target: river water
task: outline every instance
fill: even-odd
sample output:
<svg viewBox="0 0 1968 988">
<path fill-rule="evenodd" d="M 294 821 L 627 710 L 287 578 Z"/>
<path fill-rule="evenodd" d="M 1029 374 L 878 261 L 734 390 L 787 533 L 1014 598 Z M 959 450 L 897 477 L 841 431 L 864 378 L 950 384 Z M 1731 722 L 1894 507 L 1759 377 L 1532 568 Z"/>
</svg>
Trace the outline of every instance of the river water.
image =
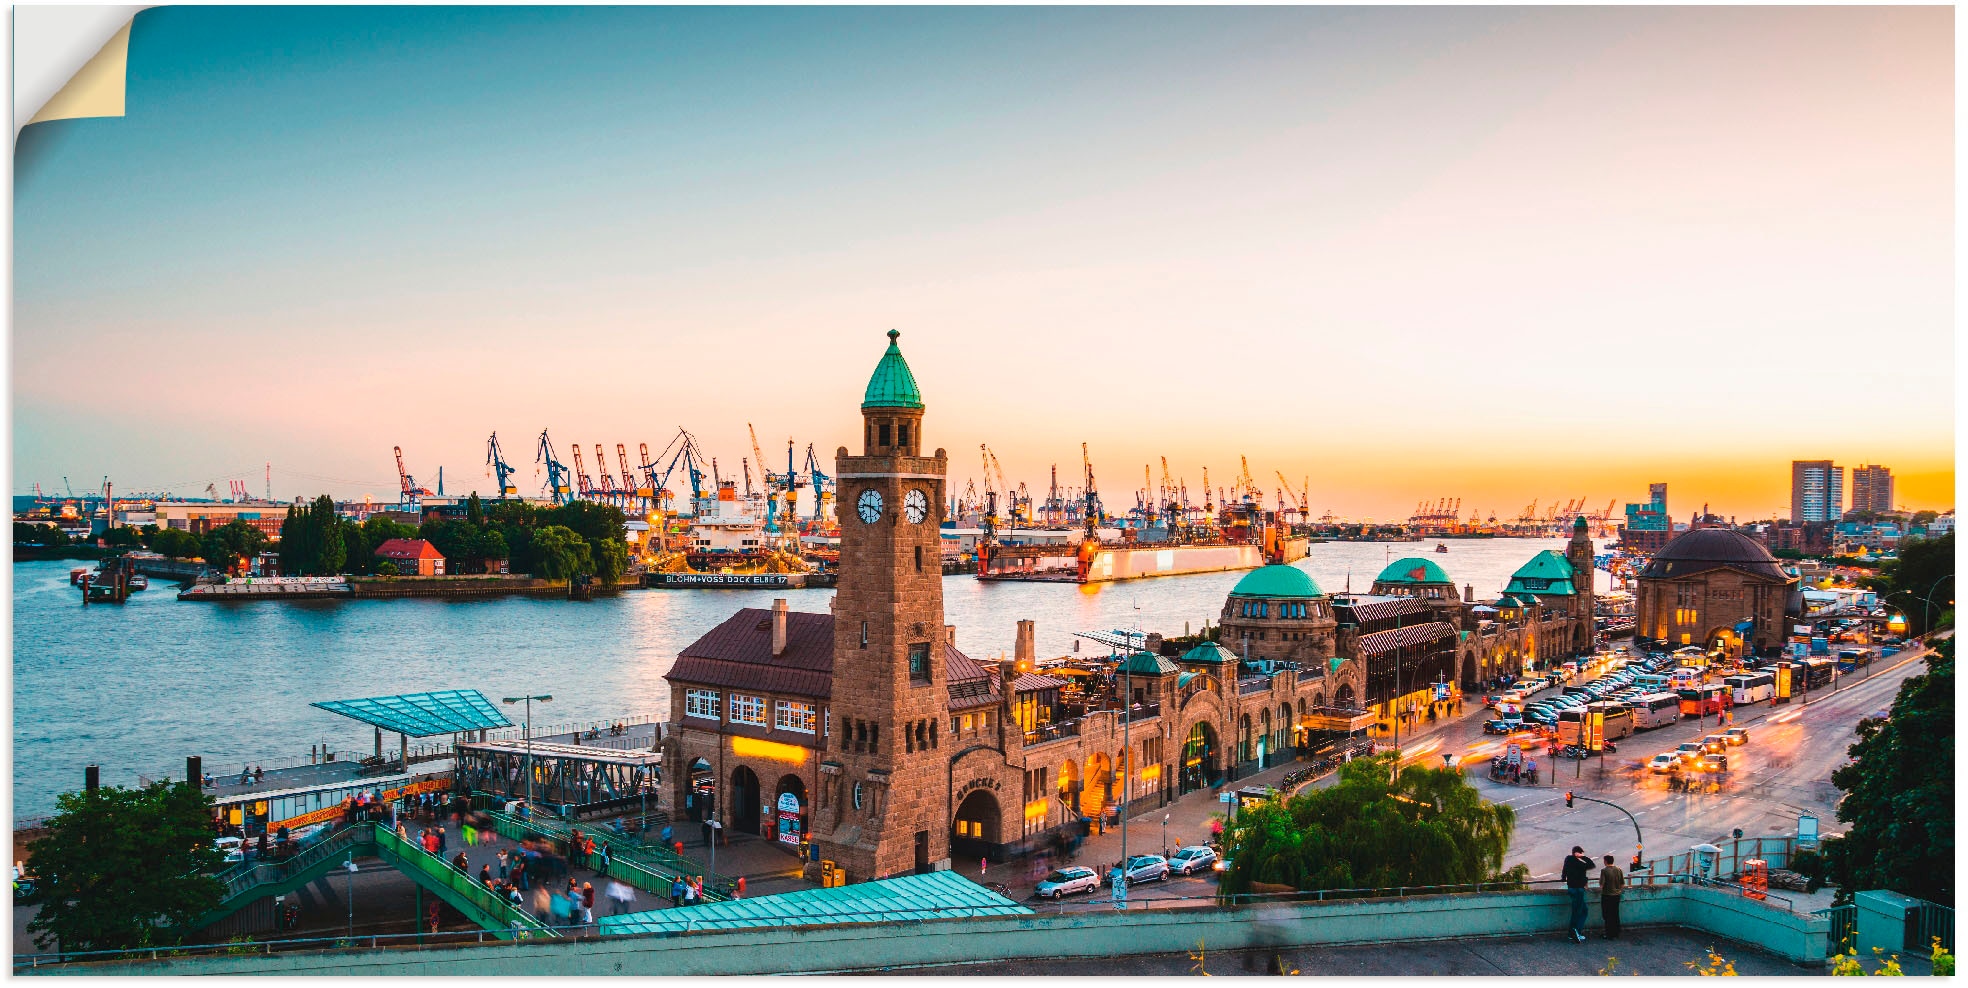
<svg viewBox="0 0 1968 988">
<path fill-rule="evenodd" d="M 198 753 L 215 773 L 253 762 L 270 767 L 305 761 L 310 744 L 327 741 L 337 752 L 365 753 L 374 745 L 371 728 L 309 706 L 314 701 L 458 688 L 477 688 L 490 696 L 549 693 L 556 699 L 535 714 L 538 725 L 669 713 L 664 675 L 678 651 L 741 606 L 768 607 L 775 596 L 788 596 L 794 610 L 826 612 L 831 591 L 649 590 L 586 602 L 541 599 L 337 601 L 231 604 L 178 602 L 172 586 L 161 580 L 123 605 L 83 605 L 66 579 L 71 560 L 14 564 L 14 810 L 16 817 L 51 813 L 56 792 L 80 787 L 85 763 L 99 763 L 105 784 L 134 784 L 138 775 L 180 774 L 185 756 Z M 1019 619 L 1035 619 L 1041 657 L 1073 651 L 1073 632 L 1135 627 L 1174 636 L 1218 619 L 1226 595 L 1242 573 L 1222 573 L 1086 586 L 980 582 L 969 576 L 945 577 L 946 621 L 957 626 L 957 645 L 978 659 L 1010 652 Z M 1501 591 L 1511 573 L 1538 550 L 1564 547 L 1563 539 L 1449 539 L 1450 553 L 1435 554 L 1430 543 L 1321 543 L 1300 563 L 1327 592 L 1365 590 L 1389 558 L 1426 554 L 1481 597 Z"/>
</svg>

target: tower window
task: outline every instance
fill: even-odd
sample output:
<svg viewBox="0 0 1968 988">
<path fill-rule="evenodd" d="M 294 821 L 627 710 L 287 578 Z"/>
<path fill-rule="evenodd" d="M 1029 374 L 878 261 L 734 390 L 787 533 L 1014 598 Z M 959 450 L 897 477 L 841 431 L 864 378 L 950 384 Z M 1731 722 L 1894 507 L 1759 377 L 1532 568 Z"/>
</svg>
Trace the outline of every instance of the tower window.
<svg viewBox="0 0 1968 988">
<path fill-rule="evenodd" d="M 856 781 L 853 787 L 853 805 L 856 810 L 860 810 L 864 808 L 864 787 L 862 782 Z"/>
<path fill-rule="evenodd" d="M 917 545 L 914 549 L 914 561 L 915 569 L 918 573 L 922 571 L 922 547 Z"/>
<path fill-rule="evenodd" d="M 929 655 L 929 643 L 912 643 L 909 647 L 908 657 L 909 673 L 911 679 L 920 682 L 930 682 Z"/>
<path fill-rule="evenodd" d="M 878 446 L 886 447 L 890 445 L 891 428 L 889 424 L 884 422 L 878 425 Z"/>
<path fill-rule="evenodd" d="M 910 441 L 909 430 L 909 426 L 905 422 L 897 425 L 897 433 L 898 437 L 897 442 L 898 446 L 907 447 Z"/>
<path fill-rule="evenodd" d="M 860 626 L 860 647 L 865 649 L 869 645 L 868 622 L 864 620 Z"/>
</svg>

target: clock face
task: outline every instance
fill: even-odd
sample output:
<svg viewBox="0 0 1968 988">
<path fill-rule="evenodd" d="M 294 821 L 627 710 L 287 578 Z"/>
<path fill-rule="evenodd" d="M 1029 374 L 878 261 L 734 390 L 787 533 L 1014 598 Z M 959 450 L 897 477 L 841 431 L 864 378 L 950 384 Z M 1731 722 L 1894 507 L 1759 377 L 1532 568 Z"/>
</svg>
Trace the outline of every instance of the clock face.
<svg viewBox="0 0 1968 988">
<path fill-rule="evenodd" d="M 911 489 L 905 497 L 904 506 L 906 516 L 911 523 L 922 523 L 928 514 L 928 504 L 927 497 L 921 489 Z"/>
<path fill-rule="evenodd" d="M 884 505 L 883 497 L 879 491 L 872 489 L 867 489 L 862 492 L 857 501 L 857 512 L 859 517 L 864 523 L 872 524 L 879 520 L 882 514 Z"/>
</svg>

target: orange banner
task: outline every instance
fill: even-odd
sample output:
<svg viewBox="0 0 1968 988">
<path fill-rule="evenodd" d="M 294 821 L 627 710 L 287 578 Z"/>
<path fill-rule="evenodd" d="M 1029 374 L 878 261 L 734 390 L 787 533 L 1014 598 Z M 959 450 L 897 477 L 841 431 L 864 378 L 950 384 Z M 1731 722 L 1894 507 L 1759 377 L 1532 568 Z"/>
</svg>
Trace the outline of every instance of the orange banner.
<svg viewBox="0 0 1968 988">
<path fill-rule="evenodd" d="M 269 829 L 277 830 L 282 827 L 293 829 L 338 818 L 344 815 L 353 797 L 337 804 L 271 824 Z M 381 800 L 385 803 L 401 798 L 429 792 L 439 792 L 449 789 L 451 780 L 443 778 L 423 780 L 393 789 L 384 790 L 381 794 Z"/>
</svg>

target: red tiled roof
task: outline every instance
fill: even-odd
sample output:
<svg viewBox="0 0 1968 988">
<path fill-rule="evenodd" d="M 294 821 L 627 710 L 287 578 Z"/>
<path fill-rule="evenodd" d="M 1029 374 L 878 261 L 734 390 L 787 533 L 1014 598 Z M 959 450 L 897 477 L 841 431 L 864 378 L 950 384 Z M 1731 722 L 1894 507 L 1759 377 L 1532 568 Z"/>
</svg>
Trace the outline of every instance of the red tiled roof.
<svg viewBox="0 0 1968 988">
<path fill-rule="evenodd" d="M 1364 653 L 1379 653 L 1393 650 L 1396 646 L 1403 647 L 1428 643 L 1444 637 L 1454 637 L 1456 633 L 1452 626 L 1443 622 L 1429 622 L 1422 624 L 1368 634 L 1359 639 L 1359 650 Z"/>
<path fill-rule="evenodd" d="M 998 704 L 999 696 L 995 682 L 984 666 L 946 642 L 945 646 L 946 684 L 952 709 L 966 708 Z"/>
<path fill-rule="evenodd" d="M 425 539 L 409 539 L 393 538 L 381 543 L 375 551 L 374 555 L 394 560 L 409 560 L 432 559 L 441 560 L 446 558 Z"/>
<path fill-rule="evenodd" d="M 1057 678 L 1029 673 L 1021 673 L 1013 681 L 1013 693 L 1034 692 L 1060 688 L 1067 685 L 1067 681 Z"/>
<path fill-rule="evenodd" d="M 664 678 L 676 683 L 708 685 L 823 698 L 830 698 L 834 639 L 833 615 L 793 612 L 787 614 L 787 649 L 783 655 L 772 656 L 771 611 L 760 608 L 744 608 L 685 648 Z"/>
</svg>

